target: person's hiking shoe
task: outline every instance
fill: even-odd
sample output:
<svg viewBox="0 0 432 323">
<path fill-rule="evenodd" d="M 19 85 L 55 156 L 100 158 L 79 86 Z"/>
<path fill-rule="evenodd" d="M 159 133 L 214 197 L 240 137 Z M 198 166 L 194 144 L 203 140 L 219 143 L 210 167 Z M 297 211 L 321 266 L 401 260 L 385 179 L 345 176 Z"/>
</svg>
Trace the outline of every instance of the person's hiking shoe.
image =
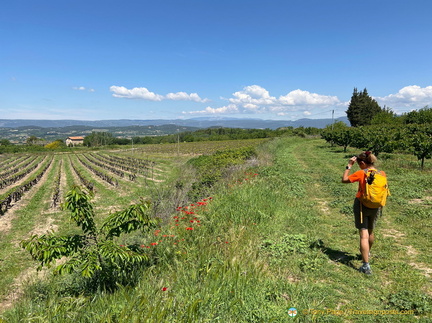
<svg viewBox="0 0 432 323">
<path fill-rule="evenodd" d="M 371 275 L 372 273 L 370 266 L 366 265 L 362 265 L 359 269 L 359 272 L 363 273 L 367 275 Z"/>
</svg>

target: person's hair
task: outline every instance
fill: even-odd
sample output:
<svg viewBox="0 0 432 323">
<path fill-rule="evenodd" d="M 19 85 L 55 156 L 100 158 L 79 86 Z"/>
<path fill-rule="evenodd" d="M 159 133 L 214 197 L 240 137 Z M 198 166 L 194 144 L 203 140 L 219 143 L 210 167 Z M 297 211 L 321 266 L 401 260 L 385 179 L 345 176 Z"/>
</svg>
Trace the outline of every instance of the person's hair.
<svg viewBox="0 0 432 323">
<path fill-rule="evenodd" d="M 368 165 L 375 165 L 373 164 L 377 161 L 377 157 L 369 151 L 366 151 L 361 153 L 357 156 L 357 160 L 358 162 L 362 161 Z"/>
</svg>

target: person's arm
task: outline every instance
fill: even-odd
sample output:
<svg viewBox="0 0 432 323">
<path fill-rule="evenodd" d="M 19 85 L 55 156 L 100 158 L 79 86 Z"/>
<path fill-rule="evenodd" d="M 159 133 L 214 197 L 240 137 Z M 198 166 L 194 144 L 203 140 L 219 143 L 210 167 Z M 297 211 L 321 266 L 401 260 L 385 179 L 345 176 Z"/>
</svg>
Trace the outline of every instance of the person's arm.
<svg viewBox="0 0 432 323">
<path fill-rule="evenodd" d="M 348 165 L 347 165 L 342 177 L 342 183 L 351 183 L 351 181 L 349 179 L 349 175 L 351 167 L 353 166 L 356 161 L 356 157 L 352 157 L 348 162 Z"/>
</svg>

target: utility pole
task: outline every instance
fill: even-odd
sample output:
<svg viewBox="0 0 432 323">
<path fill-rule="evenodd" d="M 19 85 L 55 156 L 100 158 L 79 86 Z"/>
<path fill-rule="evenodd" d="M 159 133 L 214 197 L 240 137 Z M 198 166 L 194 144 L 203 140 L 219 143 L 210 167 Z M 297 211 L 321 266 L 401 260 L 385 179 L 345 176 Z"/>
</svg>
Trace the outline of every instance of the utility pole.
<svg viewBox="0 0 432 323">
<path fill-rule="evenodd" d="M 332 110 L 332 130 L 333 132 L 334 118 L 334 110 Z"/>
<path fill-rule="evenodd" d="M 178 134 L 177 139 L 177 156 L 179 156 L 179 129 L 177 129 Z"/>
</svg>

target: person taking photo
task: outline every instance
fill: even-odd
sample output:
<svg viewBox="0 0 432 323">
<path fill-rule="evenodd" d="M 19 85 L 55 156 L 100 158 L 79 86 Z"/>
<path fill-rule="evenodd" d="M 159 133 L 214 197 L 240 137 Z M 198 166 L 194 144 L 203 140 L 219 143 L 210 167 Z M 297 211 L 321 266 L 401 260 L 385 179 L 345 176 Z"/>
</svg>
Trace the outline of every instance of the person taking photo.
<svg viewBox="0 0 432 323">
<path fill-rule="evenodd" d="M 367 173 L 369 171 L 379 172 L 381 175 L 386 176 L 385 172 L 379 171 L 374 167 L 377 160 L 376 156 L 369 151 L 365 151 L 349 159 L 348 163 L 342 177 L 342 183 L 351 183 L 358 182 L 358 190 L 355 197 L 353 206 L 355 227 L 359 230 L 360 242 L 360 251 L 363 263 L 359 270 L 362 273 L 370 275 L 372 272 L 369 262 L 370 255 L 370 251 L 374 242 L 374 230 L 378 216 L 382 208 L 370 208 L 363 205 L 360 199 L 363 195 L 366 189 Z M 361 169 L 350 175 L 350 170 L 356 162 Z"/>
</svg>

